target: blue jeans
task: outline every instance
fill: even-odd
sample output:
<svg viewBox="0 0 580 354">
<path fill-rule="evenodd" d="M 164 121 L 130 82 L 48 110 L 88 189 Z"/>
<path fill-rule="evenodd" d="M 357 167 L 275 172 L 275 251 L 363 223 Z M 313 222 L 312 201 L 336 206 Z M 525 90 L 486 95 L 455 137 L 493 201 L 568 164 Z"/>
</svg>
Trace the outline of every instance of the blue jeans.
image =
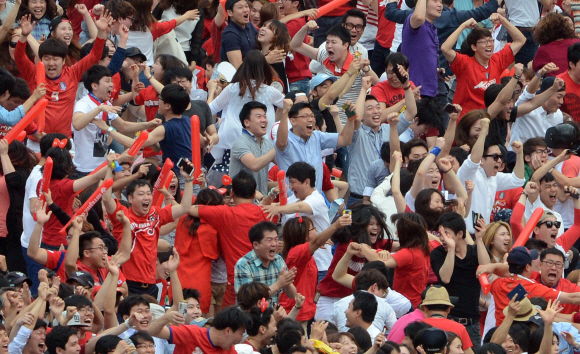
<svg viewBox="0 0 580 354">
<path fill-rule="evenodd" d="M 328 16 L 324 16 L 316 20 L 319 27 L 314 33 L 314 47 L 317 48 L 326 41 L 326 34 L 329 29 L 337 25 L 340 25 L 342 18 L 341 16 L 334 17 Z"/>
<path fill-rule="evenodd" d="M 304 92 L 307 96 L 308 95 L 310 91 L 310 87 L 309 85 L 310 79 L 306 78 L 293 82 L 289 84 L 289 92 L 300 91 Z"/>
<path fill-rule="evenodd" d="M 515 56 L 515 63 L 522 63 L 526 65 L 531 61 L 532 61 L 540 45 L 536 43 L 533 38 L 533 32 L 529 31 L 521 30 L 522 34 L 526 37 L 526 41 L 524 45 Z M 508 42 L 512 42 L 513 40 L 508 34 Z"/>
<path fill-rule="evenodd" d="M 348 169 L 349 165 L 348 158 L 348 151 L 346 147 L 342 147 L 336 150 L 337 156 L 335 162 L 336 166 L 341 168 L 346 181 L 346 179 L 348 175 Z"/>
<path fill-rule="evenodd" d="M 27 248 L 22 247 L 22 251 L 24 258 L 26 262 L 27 270 L 27 276 L 31 279 L 33 283 L 30 289 L 33 296 L 36 296 L 37 294 L 39 283 L 38 274 L 39 270 L 43 269 L 43 266 L 32 259 L 27 255 Z"/>
<path fill-rule="evenodd" d="M 386 68 L 385 63 L 386 59 L 390 53 L 390 48 L 384 48 L 376 41 L 371 56 L 369 51 L 370 64 L 372 69 L 379 77 L 385 72 Z"/>
</svg>

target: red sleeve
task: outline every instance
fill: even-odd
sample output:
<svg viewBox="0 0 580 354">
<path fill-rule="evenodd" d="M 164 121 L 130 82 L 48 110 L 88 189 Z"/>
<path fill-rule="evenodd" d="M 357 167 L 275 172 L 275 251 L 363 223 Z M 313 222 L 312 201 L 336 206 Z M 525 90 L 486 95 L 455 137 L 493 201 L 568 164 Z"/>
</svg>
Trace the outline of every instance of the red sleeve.
<svg viewBox="0 0 580 354">
<path fill-rule="evenodd" d="M 469 348 L 473 347 L 473 344 L 469 335 L 467 331 L 464 326 L 461 326 L 461 329 L 459 335 L 462 341 L 463 346 L 463 350 L 467 350 Z"/>
<path fill-rule="evenodd" d="M 504 48 L 497 53 L 499 55 L 500 67 L 503 68 L 507 68 L 515 59 L 513 51 L 510 44 L 508 43 Z"/>
<path fill-rule="evenodd" d="M 518 203 L 520 197 L 523 191 L 523 187 L 519 187 L 519 188 L 509 190 L 509 197 L 510 197 L 509 201 L 509 205 L 506 205 L 507 208 L 513 209 Z"/>
<path fill-rule="evenodd" d="M 580 158 L 576 156 L 572 156 L 569 160 L 564 161 L 564 162 L 562 166 L 562 174 L 569 178 L 573 178 L 579 176 L 580 174 Z"/>
<path fill-rule="evenodd" d="M 203 255 L 208 258 L 215 260 L 219 258 L 218 239 L 217 231 L 210 225 L 206 223 L 202 223 L 197 230 L 197 236 L 199 239 L 200 247 Z"/>
<path fill-rule="evenodd" d="M 269 181 L 276 182 L 277 180 L 277 174 L 279 170 L 279 169 L 277 165 L 275 165 L 269 170 L 268 175 Z"/>
<path fill-rule="evenodd" d="M 326 191 L 334 189 L 334 186 L 331 180 L 330 173 L 330 172 L 326 164 L 326 163 L 323 162 L 323 174 L 322 187 L 322 191 Z"/>
<path fill-rule="evenodd" d="M 561 292 L 555 289 L 550 288 L 539 283 L 533 283 L 523 282 L 524 288 L 530 293 L 529 297 L 541 297 L 547 300 L 557 300 Z"/>
<path fill-rule="evenodd" d="M 134 100 L 135 104 L 138 105 L 144 105 L 145 101 L 151 99 L 152 90 L 154 90 L 153 86 L 149 86 L 144 89 L 140 91 L 136 98 Z"/>
<path fill-rule="evenodd" d="M 73 80 L 80 81 L 83 74 L 86 71 L 93 65 L 98 63 L 101 58 L 103 50 L 105 43 L 105 39 L 97 38 L 94 42 L 93 46 L 89 54 L 71 67 L 71 75 L 73 76 Z"/>
<path fill-rule="evenodd" d="M 427 132 L 425 135 L 425 137 L 438 137 L 439 135 L 439 130 L 437 128 L 433 127 L 431 127 Z"/>
<path fill-rule="evenodd" d="M 378 101 L 378 102 L 382 102 L 388 105 L 388 101 L 384 88 L 384 86 L 379 83 L 371 88 L 371 95 L 375 97 Z"/>
<path fill-rule="evenodd" d="M 465 71 L 469 66 L 468 62 L 469 62 L 470 57 L 467 55 L 459 53 L 456 53 L 456 57 L 450 65 L 450 67 L 455 74 L 458 75 L 465 72 Z"/>
<path fill-rule="evenodd" d="M 557 238 L 557 244 L 563 247 L 565 251 L 568 251 L 574 244 L 580 236 L 580 209 L 574 208 L 574 224 L 565 232 L 561 236 Z"/>
<path fill-rule="evenodd" d="M 310 260 L 312 256 L 310 252 L 310 246 L 308 242 L 307 242 L 300 245 L 296 246 L 290 251 L 286 260 L 286 264 L 288 265 L 288 268 L 298 265 L 299 266 L 305 266 Z"/>
<path fill-rule="evenodd" d="M 63 260 L 61 266 L 64 264 L 64 260 L 65 252 L 59 251 L 55 251 L 47 250 L 47 261 L 45 265 L 44 266 L 49 269 L 56 271 L 60 258 L 63 257 Z"/>
<path fill-rule="evenodd" d="M 119 270 L 119 276 L 117 284 L 117 287 L 121 286 L 126 282 L 126 278 L 123 273 L 122 270 Z"/>
<path fill-rule="evenodd" d="M 170 223 L 174 221 L 172 213 L 172 205 L 167 205 L 159 210 L 160 218 L 160 225 L 166 225 L 164 224 Z"/>
<path fill-rule="evenodd" d="M 392 256 L 396 262 L 397 263 L 397 267 L 403 267 L 408 265 L 412 263 L 413 261 L 413 256 L 410 250 L 406 248 L 404 248 L 399 250 L 395 253 Z"/>
<path fill-rule="evenodd" d="M 510 220 L 510 224 L 512 231 L 512 237 L 518 237 L 514 235 L 520 235 L 523 230 L 522 220 L 523 220 L 525 209 L 525 205 L 520 203 L 517 203 L 513 209 L 512 214 Z"/>
<path fill-rule="evenodd" d="M 127 211 L 125 207 L 118 202 L 118 200 L 115 200 L 116 204 L 116 208 L 114 212 L 109 214 L 108 213 L 108 217 L 113 226 L 113 235 L 118 242 L 121 242 L 123 233 L 123 227 L 121 223 L 116 219 L 116 213 L 121 210 L 125 211 L 125 215 L 127 215 Z"/>
<path fill-rule="evenodd" d="M 176 27 L 176 21 L 174 18 L 173 20 L 161 22 L 157 22 L 152 25 L 150 29 L 151 32 L 153 36 L 153 40 L 155 40 L 160 37 L 168 33 Z"/>
<path fill-rule="evenodd" d="M 29 123 L 24 129 L 26 131 L 27 135 L 31 135 L 37 132 L 38 128 L 36 124 L 33 122 Z"/>
<path fill-rule="evenodd" d="M 25 48 L 27 44 L 19 41 L 18 40 L 14 55 L 17 67 L 19 71 L 21 76 L 28 84 L 32 92 L 36 87 L 36 68 L 34 64 L 30 60 L 26 54 Z"/>
<path fill-rule="evenodd" d="M 198 211 L 199 216 L 202 222 L 206 222 L 211 225 L 217 230 L 218 228 L 217 226 L 228 222 L 226 214 L 230 207 L 223 205 L 218 206 L 199 206 Z"/>
</svg>

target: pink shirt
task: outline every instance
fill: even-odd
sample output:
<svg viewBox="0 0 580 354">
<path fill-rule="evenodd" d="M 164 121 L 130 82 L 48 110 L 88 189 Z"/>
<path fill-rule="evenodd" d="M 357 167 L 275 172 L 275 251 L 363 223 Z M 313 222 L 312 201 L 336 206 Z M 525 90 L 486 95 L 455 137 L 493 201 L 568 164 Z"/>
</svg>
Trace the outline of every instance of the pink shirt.
<svg viewBox="0 0 580 354">
<path fill-rule="evenodd" d="M 398 320 L 396 322 L 393 327 L 389 332 L 387 340 L 395 342 L 401 344 L 405 336 L 404 331 L 407 325 L 413 322 L 418 321 L 424 320 L 425 316 L 421 310 L 417 309 L 410 313 L 403 316 Z"/>
</svg>

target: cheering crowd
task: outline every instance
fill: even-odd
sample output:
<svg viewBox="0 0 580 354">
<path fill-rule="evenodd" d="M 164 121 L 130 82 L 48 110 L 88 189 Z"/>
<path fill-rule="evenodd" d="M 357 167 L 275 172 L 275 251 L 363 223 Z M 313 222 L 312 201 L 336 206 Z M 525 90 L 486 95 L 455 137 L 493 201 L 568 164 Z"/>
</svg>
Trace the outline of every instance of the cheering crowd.
<svg viewBox="0 0 580 354">
<path fill-rule="evenodd" d="M 580 0 L 0 0 L 0 354 L 580 354 Z"/>
</svg>

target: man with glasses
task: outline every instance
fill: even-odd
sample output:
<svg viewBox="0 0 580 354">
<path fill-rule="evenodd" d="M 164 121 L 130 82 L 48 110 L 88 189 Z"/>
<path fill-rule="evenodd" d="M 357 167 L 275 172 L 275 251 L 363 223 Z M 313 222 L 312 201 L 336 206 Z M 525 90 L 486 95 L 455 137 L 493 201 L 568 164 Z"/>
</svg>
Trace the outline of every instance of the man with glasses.
<svg viewBox="0 0 580 354">
<path fill-rule="evenodd" d="M 468 227 L 468 231 L 472 233 L 475 231 L 473 227 L 479 218 L 483 218 L 486 224 L 490 222 L 490 218 L 494 203 L 496 192 L 520 187 L 525 183 L 524 174 L 523 144 L 519 141 L 515 141 L 511 144 L 513 149 L 517 154 L 515 167 L 511 174 L 499 172 L 505 159 L 505 148 L 495 142 L 486 139 L 489 132 L 490 119 L 484 118 L 480 120 L 481 124 L 481 132 L 476 142 L 473 147 L 470 155 L 462 164 L 457 173 L 457 177 L 464 183 L 469 180 L 474 181 L 475 187 L 472 193 L 472 202 L 470 212 L 465 221 Z"/>
<path fill-rule="evenodd" d="M 542 137 L 534 137 L 526 140 L 523 145 L 523 149 L 525 165 L 525 177 L 526 181 L 529 181 L 535 171 L 546 163 L 548 162 L 548 158 L 551 152 L 551 150 L 547 146 L 545 139 Z"/>
</svg>

